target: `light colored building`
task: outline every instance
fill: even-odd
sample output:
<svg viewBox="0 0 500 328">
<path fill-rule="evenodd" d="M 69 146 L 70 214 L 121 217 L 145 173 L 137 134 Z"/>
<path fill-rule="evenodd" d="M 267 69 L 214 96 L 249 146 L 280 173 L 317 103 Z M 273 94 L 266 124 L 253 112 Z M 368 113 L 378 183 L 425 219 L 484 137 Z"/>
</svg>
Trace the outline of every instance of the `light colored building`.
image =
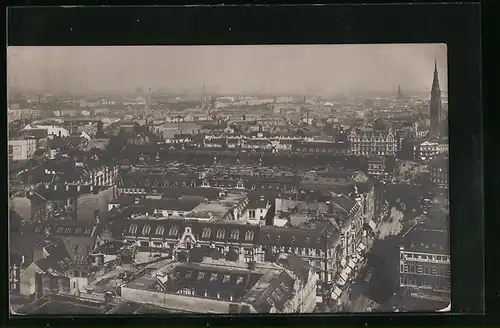
<svg viewBox="0 0 500 328">
<path fill-rule="evenodd" d="M 37 149 L 38 147 L 36 139 L 32 138 L 28 138 L 26 139 L 17 139 L 8 141 L 9 152 L 9 156 L 11 156 L 12 160 L 16 161 L 21 160 L 25 160 L 31 158 Z"/>
</svg>

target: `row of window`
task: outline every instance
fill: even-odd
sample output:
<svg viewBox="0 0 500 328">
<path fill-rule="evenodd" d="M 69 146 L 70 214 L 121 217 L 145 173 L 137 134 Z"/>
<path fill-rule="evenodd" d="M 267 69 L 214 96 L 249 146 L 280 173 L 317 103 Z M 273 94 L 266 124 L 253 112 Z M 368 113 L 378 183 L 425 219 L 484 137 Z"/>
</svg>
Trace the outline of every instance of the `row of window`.
<svg viewBox="0 0 500 328">
<path fill-rule="evenodd" d="M 401 265 L 400 266 L 400 273 L 405 273 L 429 275 L 438 276 L 448 277 L 450 273 L 449 268 L 432 266 L 419 264 L 415 265 L 413 264 L 407 265 L 409 264 L 403 264 Z"/>
<path fill-rule="evenodd" d="M 445 256 L 433 255 L 424 254 L 402 253 L 401 255 L 401 259 L 404 259 L 405 255 L 407 259 L 421 259 L 425 260 L 425 259 L 429 260 L 442 261 L 447 261 L 449 260 L 449 256 Z"/>
<path fill-rule="evenodd" d="M 239 240 L 240 231 L 235 229 L 230 232 L 230 240 Z M 204 228 L 202 231 L 202 238 L 210 238 L 212 233 L 212 229 L 208 228 Z M 176 226 L 172 226 L 169 231 L 169 236 L 176 237 L 179 232 L 179 228 Z M 226 231 L 223 229 L 218 229 L 216 232 L 216 239 L 224 239 Z M 254 231 L 247 231 L 245 234 L 245 241 L 253 241 L 254 237 Z M 151 225 L 144 225 L 141 234 L 144 235 L 149 235 L 151 232 Z M 158 225 L 155 232 L 155 235 L 163 235 L 165 230 L 163 225 Z M 129 234 L 136 234 L 138 229 L 138 224 L 132 224 L 129 228 Z"/>
</svg>

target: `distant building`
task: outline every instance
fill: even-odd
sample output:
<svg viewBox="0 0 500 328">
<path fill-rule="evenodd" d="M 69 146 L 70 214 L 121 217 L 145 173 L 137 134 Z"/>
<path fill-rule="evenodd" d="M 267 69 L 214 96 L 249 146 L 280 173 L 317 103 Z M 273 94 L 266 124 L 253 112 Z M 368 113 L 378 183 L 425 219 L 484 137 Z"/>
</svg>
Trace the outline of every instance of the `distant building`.
<svg viewBox="0 0 500 328">
<path fill-rule="evenodd" d="M 449 184 L 449 172 L 448 174 L 449 161 L 447 156 L 438 156 L 432 160 L 429 164 L 430 177 L 432 182 L 437 185 L 444 188 L 448 188 Z"/>
<path fill-rule="evenodd" d="M 353 128 L 348 135 L 348 139 L 350 144 L 350 149 L 351 155 L 378 156 L 394 156 L 398 149 L 398 145 L 399 143 L 391 128 L 386 132 L 377 132 L 372 129 L 359 129 Z"/>
<path fill-rule="evenodd" d="M 380 176 L 384 175 L 386 167 L 386 162 L 385 157 L 379 156 L 375 157 L 369 157 L 367 161 L 368 163 L 368 175 L 375 176 Z"/>
<path fill-rule="evenodd" d="M 27 139 L 8 140 L 8 154 L 10 158 L 14 161 L 25 160 L 31 158 L 35 152 L 38 148 L 38 141 L 34 138 L 25 138 Z"/>
</svg>

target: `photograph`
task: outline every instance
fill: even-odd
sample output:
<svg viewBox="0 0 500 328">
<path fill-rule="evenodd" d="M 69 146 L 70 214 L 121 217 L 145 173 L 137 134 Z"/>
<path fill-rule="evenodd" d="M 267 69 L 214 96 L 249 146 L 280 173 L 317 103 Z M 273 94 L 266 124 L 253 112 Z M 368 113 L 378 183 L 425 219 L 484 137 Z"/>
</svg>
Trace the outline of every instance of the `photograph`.
<svg viewBox="0 0 500 328">
<path fill-rule="evenodd" d="M 451 308 L 448 106 L 448 56 L 446 43 L 388 43 L 376 44 L 117 46 L 8 46 L 7 51 L 9 305 L 11 316 L 68 315 L 217 314 L 254 314 L 448 312 Z"/>
</svg>

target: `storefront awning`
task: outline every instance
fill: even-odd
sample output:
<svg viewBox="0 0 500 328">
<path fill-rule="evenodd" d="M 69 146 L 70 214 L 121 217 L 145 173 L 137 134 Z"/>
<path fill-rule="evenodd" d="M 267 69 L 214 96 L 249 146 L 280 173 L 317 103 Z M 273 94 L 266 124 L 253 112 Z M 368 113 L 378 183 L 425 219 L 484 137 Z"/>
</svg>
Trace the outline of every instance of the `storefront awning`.
<svg viewBox="0 0 500 328">
<path fill-rule="evenodd" d="M 368 224 L 369 224 L 369 225 L 374 231 L 376 228 L 376 223 L 374 221 L 370 220 Z"/>
<path fill-rule="evenodd" d="M 355 264 L 354 260 L 351 259 L 348 265 L 348 268 L 354 269 L 355 265 Z"/>
</svg>

